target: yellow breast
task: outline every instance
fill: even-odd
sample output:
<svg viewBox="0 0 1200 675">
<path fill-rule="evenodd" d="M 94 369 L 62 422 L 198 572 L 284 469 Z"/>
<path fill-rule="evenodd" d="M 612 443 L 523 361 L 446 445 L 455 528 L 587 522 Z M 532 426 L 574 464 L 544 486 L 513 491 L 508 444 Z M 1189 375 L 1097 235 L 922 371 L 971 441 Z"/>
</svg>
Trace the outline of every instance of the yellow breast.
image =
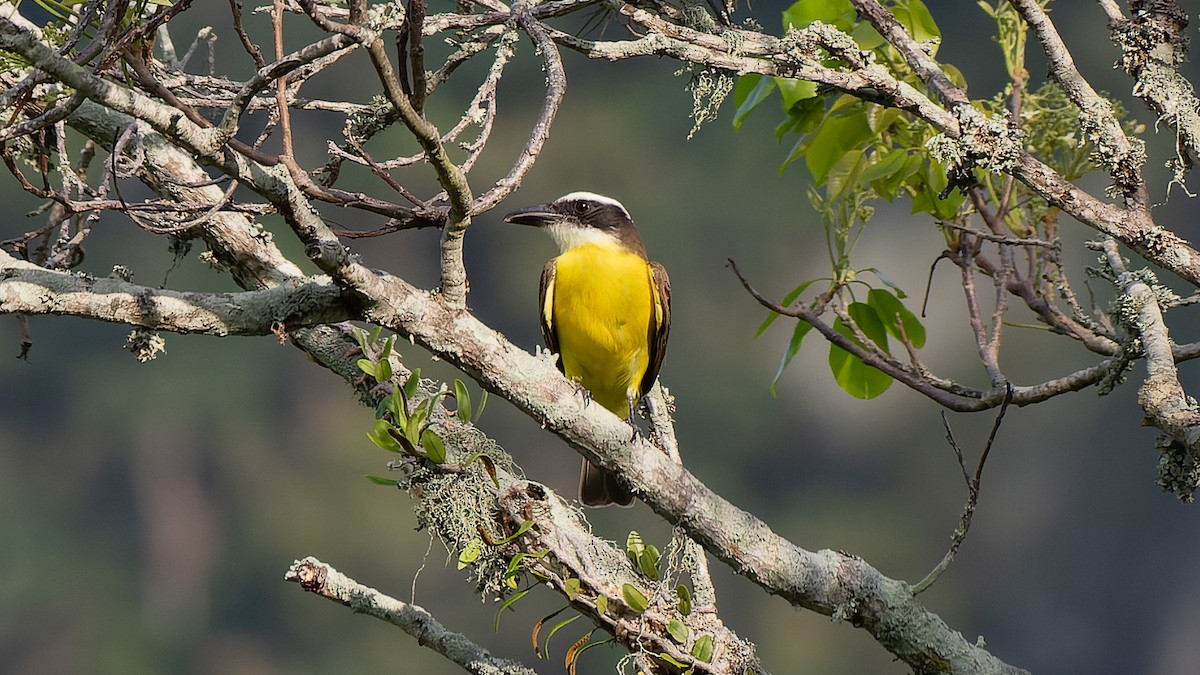
<svg viewBox="0 0 1200 675">
<path fill-rule="evenodd" d="M 559 344 L 564 373 L 587 388 L 596 402 L 623 418 L 628 417 L 628 401 L 641 396 L 640 384 L 649 362 L 649 327 L 653 317 L 652 280 L 646 260 L 617 246 L 587 244 L 569 250 L 557 258 L 553 294 L 548 308 Z"/>
</svg>

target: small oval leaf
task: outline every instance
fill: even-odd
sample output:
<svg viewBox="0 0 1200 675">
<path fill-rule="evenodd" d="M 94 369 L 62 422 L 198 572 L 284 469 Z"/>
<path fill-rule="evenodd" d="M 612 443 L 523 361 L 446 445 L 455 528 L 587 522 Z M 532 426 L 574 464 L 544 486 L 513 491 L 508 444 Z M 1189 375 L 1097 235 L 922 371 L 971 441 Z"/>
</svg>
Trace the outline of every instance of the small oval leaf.
<svg viewBox="0 0 1200 675">
<path fill-rule="evenodd" d="M 672 618 L 666 628 L 666 629 L 671 638 L 678 644 L 686 644 L 689 636 L 689 629 L 678 619 Z"/>
<path fill-rule="evenodd" d="M 675 589 L 677 600 L 676 606 L 679 612 L 684 616 L 688 616 L 692 610 L 692 597 L 689 589 L 680 583 Z"/>
<path fill-rule="evenodd" d="M 446 459 L 446 449 L 444 443 L 438 434 L 430 428 L 422 432 L 422 445 L 429 460 L 436 464 L 444 463 Z"/>
<path fill-rule="evenodd" d="M 578 595 L 580 587 L 580 579 L 576 578 L 569 578 L 564 583 L 564 590 L 569 600 L 574 601 Z"/>
<path fill-rule="evenodd" d="M 626 604 L 633 612 L 639 614 L 645 611 L 648 606 L 648 602 L 644 594 L 631 584 L 627 583 L 622 585 L 622 594 Z"/>
<path fill-rule="evenodd" d="M 706 663 L 710 662 L 713 654 L 714 646 L 712 635 L 705 634 L 698 638 L 690 653 L 694 657 L 698 660 Z"/>
<path fill-rule="evenodd" d="M 458 557 L 457 569 L 462 570 L 477 560 L 482 553 L 483 543 L 481 539 L 477 538 L 473 538 L 466 545 Z"/>
<path fill-rule="evenodd" d="M 472 418 L 472 406 L 468 390 L 464 382 L 456 378 L 454 381 L 456 405 L 456 412 L 459 419 L 464 422 L 470 422 Z"/>
</svg>

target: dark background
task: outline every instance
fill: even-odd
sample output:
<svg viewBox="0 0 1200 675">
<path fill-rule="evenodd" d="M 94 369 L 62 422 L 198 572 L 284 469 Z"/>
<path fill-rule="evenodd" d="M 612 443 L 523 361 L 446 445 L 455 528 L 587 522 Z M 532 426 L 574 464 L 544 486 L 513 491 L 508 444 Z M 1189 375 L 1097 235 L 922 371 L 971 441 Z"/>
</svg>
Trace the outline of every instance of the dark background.
<svg viewBox="0 0 1200 675">
<path fill-rule="evenodd" d="M 129 328 L 60 317 L 33 317 L 30 362 L 18 361 L 18 321 L 0 320 L 0 442 L 0 671 L 22 674 L 456 672 L 454 667 L 379 620 L 364 619 L 281 580 L 291 560 L 313 554 L 368 585 L 427 607 L 448 626 L 543 672 L 562 672 L 562 653 L 581 632 L 566 628 L 554 639 L 551 662 L 536 662 L 528 638 L 534 622 L 561 602 L 549 593 L 531 593 L 493 634 L 494 602 L 481 602 L 442 545 L 416 529 L 405 495 L 369 484 L 362 475 L 383 473 L 387 456 L 364 438 L 372 419 L 342 381 L 271 338 L 213 338 L 167 335 L 167 354 L 142 366 L 121 348 Z M 674 289 L 672 342 L 661 380 L 678 398 L 677 428 L 687 466 L 710 486 L 806 549 L 836 548 L 860 555 L 891 577 L 917 581 L 942 557 L 966 494 L 935 405 L 900 386 L 866 403 L 843 394 L 828 373 L 825 344 L 812 334 L 771 397 L 768 386 L 792 330 L 784 320 L 755 340 L 764 313 L 740 288 L 724 261 L 733 257 L 761 290 L 778 298 L 801 281 L 828 274 L 823 233 L 806 197 L 807 177 L 800 166 L 777 171 L 790 146 L 774 142 L 778 106 L 767 103 L 735 134 L 731 106 L 689 141 L 691 99 L 677 63 L 663 58 L 598 64 L 567 53 L 568 94 L 546 151 L 517 196 L 476 220 L 465 242 L 473 311 L 530 351 L 539 341 L 535 316 L 538 273 L 554 246 L 540 233 L 499 222 L 506 211 L 583 188 L 620 198 L 638 221 L 650 253 L 671 271 Z M 1136 395 L 1136 380 L 1103 399 L 1089 390 L 1009 413 L 988 463 L 975 524 L 955 563 L 922 600 L 956 629 L 1010 663 L 1045 673 L 1195 673 L 1200 662 L 1197 511 L 1155 488 L 1154 431 L 1140 427 Z M 715 565 L 722 616 L 741 635 L 756 642 L 765 667 L 772 672 L 898 673 L 907 671 L 863 632 L 796 609 Z M 110 216 L 90 239 L 83 270 L 102 277 L 118 262 L 133 269 L 140 284 L 231 291 L 233 282 L 189 256 L 174 271 L 166 241 Z M 935 224 L 900 203 L 880 210 L 855 254 L 856 267 L 878 267 L 919 302 L 930 264 L 944 245 Z M 501 122 L 472 183 L 480 193 L 508 169 L 540 104 L 544 83 L 539 60 L 525 39 L 501 87 Z M 580 460 L 564 444 L 496 397 L 480 422 L 538 480 L 573 495 Z M 955 271 L 946 266 L 934 277 L 923 357 L 938 373 L 983 385 Z M 965 72 L 974 98 L 988 98 L 1003 85 L 1003 66 L 986 18 L 973 3 L 934 3 L 945 39 L 939 57 Z M 1097 87 L 1125 99 L 1130 85 L 1111 67 L 1117 55 L 1094 3 L 1058 2 L 1052 12 L 1081 69 Z M 1094 363 L 1080 348 L 1039 331 L 1007 328 L 1002 364 L 1015 383 L 1030 384 Z M 429 230 L 352 243 L 368 262 L 426 287 L 436 284 L 437 233 Z M 1161 223 L 1192 239 L 1194 203 L 1177 187 L 1167 199 L 1163 169 L 1174 141 L 1139 104 L 1129 102 L 1153 150 L 1148 166 Z M 172 32 L 181 52 L 200 25 L 218 28 L 217 70 L 244 76 L 250 66 L 229 29 L 224 3 L 197 3 Z M 363 56 L 357 55 L 312 83 L 312 94 L 365 101 L 376 89 Z M 598 535 L 620 541 L 634 528 L 662 547 L 670 533 L 657 516 L 640 507 L 591 514 Z M 341 124 L 333 115 L 297 115 L 302 164 L 313 167 Z M 456 76 L 459 89 L 436 94 L 429 114 L 447 129 L 481 77 L 483 61 Z M 23 215 L 37 205 L 6 180 L 0 238 L 12 237 L 43 222 Z M 982 448 L 993 414 L 950 416 L 957 438 L 971 456 Z M 1065 224 L 1069 270 L 1079 287 L 1095 255 L 1077 245 L 1093 233 Z M 457 373 L 404 344 L 405 362 L 443 380 Z M 586 653 L 579 672 L 606 673 L 621 651 L 601 648 Z M 415 150 L 398 132 L 372 146 L 376 157 Z M 755 3 L 753 14 L 775 31 L 784 3 Z M 368 215 L 325 209 L 331 220 L 360 229 L 372 224 Z M 1171 325 L 1178 342 L 1196 340 L 1195 320 L 1176 315 Z M 262 220 L 280 243 L 302 260 L 279 219 Z M 289 48 L 312 33 L 301 19 L 292 17 Z M 406 185 L 430 186 L 426 174 L 400 174 Z M 1195 366 L 1183 366 L 1186 388 L 1196 392 Z M 254 15 L 247 23 L 265 37 L 266 16 Z M 1046 72 L 1035 56 L 1030 68 L 1038 82 Z M 1093 284 L 1100 303 L 1111 293 Z"/>
</svg>

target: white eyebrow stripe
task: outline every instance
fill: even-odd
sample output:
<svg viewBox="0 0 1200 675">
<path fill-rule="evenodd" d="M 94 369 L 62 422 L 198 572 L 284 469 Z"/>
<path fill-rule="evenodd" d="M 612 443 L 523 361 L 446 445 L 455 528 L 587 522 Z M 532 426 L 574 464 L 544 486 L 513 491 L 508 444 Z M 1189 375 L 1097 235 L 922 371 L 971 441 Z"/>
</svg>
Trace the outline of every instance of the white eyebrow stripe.
<svg viewBox="0 0 1200 675">
<path fill-rule="evenodd" d="M 632 220 L 628 211 L 620 202 L 613 198 L 595 193 L 584 191 L 576 191 L 563 196 L 555 200 L 555 203 L 580 200 L 587 200 L 614 206 L 620 209 L 626 217 Z"/>
</svg>

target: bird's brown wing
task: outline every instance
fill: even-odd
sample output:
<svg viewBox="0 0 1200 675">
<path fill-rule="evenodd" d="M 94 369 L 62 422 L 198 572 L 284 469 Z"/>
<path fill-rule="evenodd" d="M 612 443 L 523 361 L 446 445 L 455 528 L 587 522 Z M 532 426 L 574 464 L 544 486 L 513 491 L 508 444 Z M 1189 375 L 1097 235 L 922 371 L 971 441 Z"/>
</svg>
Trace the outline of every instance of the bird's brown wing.
<svg viewBox="0 0 1200 675">
<path fill-rule="evenodd" d="M 556 259 L 551 259 L 544 267 L 541 278 L 539 288 L 540 324 L 545 347 L 552 353 L 558 354 L 560 349 L 553 321 L 553 300 L 555 287 L 556 265 Z M 563 371 L 563 365 L 561 357 L 558 361 L 558 368 Z"/>
<path fill-rule="evenodd" d="M 649 362 L 641 383 L 640 393 L 644 395 L 653 385 L 665 357 L 671 317 L 670 300 L 671 296 L 670 281 L 666 270 L 659 262 L 650 261 L 650 266 L 654 305 L 649 326 L 648 339 L 650 347 Z"/>
</svg>

